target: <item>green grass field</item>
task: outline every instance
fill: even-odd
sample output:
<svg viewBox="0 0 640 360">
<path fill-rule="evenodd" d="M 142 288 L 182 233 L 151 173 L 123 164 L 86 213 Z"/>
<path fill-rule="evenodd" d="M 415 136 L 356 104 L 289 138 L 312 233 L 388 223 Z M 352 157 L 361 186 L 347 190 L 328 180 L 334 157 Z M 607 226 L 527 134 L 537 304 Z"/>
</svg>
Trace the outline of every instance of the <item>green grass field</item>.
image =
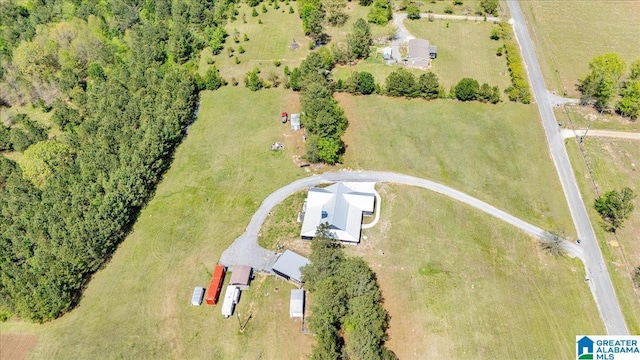
<svg viewBox="0 0 640 360">
<path fill-rule="evenodd" d="M 339 94 L 338 98 L 350 121 L 345 140 L 347 147 L 344 166 L 353 168 L 388 170 L 429 178 L 466 192 L 545 229 L 565 229 L 569 235 L 574 232 L 567 206 L 545 143 L 544 136 L 535 106 L 506 103 L 494 105 L 471 102 L 465 103 L 449 100 L 426 101 L 417 99 L 411 100 L 374 96 L 364 97 Z"/>
<path fill-rule="evenodd" d="M 571 96 L 578 96 L 575 86 L 578 80 L 588 73 L 588 64 L 595 56 L 610 52 L 618 53 L 628 62 L 640 60 L 640 3 L 636 1 L 582 1 L 534 0 L 520 3 L 527 20 L 530 33 L 536 47 L 537 54 L 548 88 L 562 93 L 564 91 Z"/>
<path fill-rule="evenodd" d="M 219 307 L 193 308 L 189 302 L 193 286 L 208 286 L 211 271 L 225 248 L 243 232 L 250 218 L 263 199 L 274 190 L 306 174 L 293 163 L 291 157 L 295 149 L 287 146 L 283 152 L 271 152 L 268 147 L 272 142 L 283 141 L 287 144 L 289 133 L 279 120 L 279 113 L 291 103 L 291 93 L 276 89 L 255 93 L 243 88 L 226 87 L 214 93 L 204 92 L 198 121 L 189 129 L 189 135 L 177 150 L 172 166 L 159 186 L 153 199 L 141 213 L 132 232 L 120 246 L 104 269 L 94 275 L 78 307 L 58 320 L 42 325 L 11 322 L 2 324 L 3 332 L 32 332 L 39 335 L 39 343 L 33 354 L 38 358 L 197 358 L 217 359 L 240 358 L 294 358 L 299 357 L 300 349 L 287 346 L 290 341 L 308 345 L 311 340 L 297 331 L 300 325 L 289 322 L 287 286 L 281 285 L 283 292 L 275 296 L 261 296 L 266 291 L 273 292 L 273 279 L 267 279 L 262 287 L 254 287 L 240 305 L 240 312 L 252 302 L 260 303 L 244 336 L 237 336 L 237 319 L 222 319 Z"/>
<path fill-rule="evenodd" d="M 640 199 L 636 198 L 634 202 L 636 210 L 615 236 L 604 231 L 600 225 L 602 221 L 592 205 L 597 196 L 594 184 L 591 180 L 584 160 L 574 140 L 567 140 L 568 150 L 581 190 L 584 201 L 600 243 L 601 248 L 607 262 L 617 295 L 631 333 L 640 333 L 640 303 L 631 279 L 631 274 L 634 268 L 640 266 L 640 244 L 637 240 L 640 233 Z M 640 163 L 640 147 L 638 141 L 618 139 L 602 139 L 588 137 L 584 143 L 586 158 L 593 173 L 595 183 L 600 193 L 627 186 L 633 189 L 637 193 L 640 188 L 640 176 L 636 170 Z"/>
<path fill-rule="evenodd" d="M 440 79 L 448 88 L 463 78 L 470 77 L 478 80 L 481 84 L 486 82 L 493 86 L 499 86 L 502 91 L 511 84 L 505 56 L 500 57 L 496 56 L 497 49 L 503 42 L 490 40 L 491 29 L 494 25 L 490 23 L 456 20 L 437 20 L 431 23 L 426 19 L 414 20 L 405 20 L 405 26 L 414 36 L 429 40 L 431 44 L 438 46 L 438 58 L 432 62 L 432 70 L 438 75 Z"/>
<path fill-rule="evenodd" d="M 500 359 L 551 358 L 571 358 L 575 351 L 575 335 L 583 333 L 601 333 L 605 331 L 589 289 L 584 282 L 584 270 L 579 260 L 553 257 L 539 249 L 536 241 L 510 226 L 485 214 L 436 194 L 420 189 L 395 185 L 377 185 L 383 200 L 381 218 L 377 226 L 362 233 L 369 238 L 358 246 L 347 250 L 365 258 L 376 271 L 391 319 L 388 345 L 401 359 L 436 358 L 450 359 L 473 358 Z"/>
<path fill-rule="evenodd" d="M 464 77 L 471 77 L 482 83 L 486 82 L 493 86 L 499 86 L 502 91 L 511 84 L 505 58 L 496 56 L 496 50 L 502 43 L 490 39 L 492 24 L 488 23 L 457 20 L 437 20 L 431 23 L 426 19 L 412 21 L 407 19 L 404 23 L 410 32 L 417 37 L 427 39 L 438 47 L 438 58 L 432 61 L 432 70 L 438 77 L 447 90 Z M 366 71 L 373 74 L 377 82 L 383 84 L 389 73 L 395 71 L 398 67 L 385 65 L 379 53 L 372 53 L 371 58 L 360 62 L 354 66 L 339 66 L 334 71 L 335 79 L 345 79 L 349 76 L 351 71 Z M 417 76 L 425 72 L 420 70 L 408 69 Z"/>
<path fill-rule="evenodd" d="M 224 249 L 241 233 L 262 200 L 274 190 L 309 173 L 297 167 L 291 158 L 302 150 L 296 147 L 298 135 L 279 122 L 279 113 L 298 105 L 296 95 L 279 88 L 254 92 L 231 85 L 213 93 L 203 92 L 200 116 L 175 154 L 173 164 L 129 235 L 103 270 L 95 274 L 77 308 L 56 321 L 42 325 L 11 322 L 3 324 L 3 331 L 36 333 L 40 340 L 32 355 L 37 358 L 248 358 L 300 358 L 308 355 L 313 339 L 300 333 L 299 323 L 290 322 L 287 312 L 287 286 L 270 279 L 259 280 L 243 298 L 238 309 L 243 315 L 254 314 L 245 335 L 237 335 L 237 319 L 223 320 L 217 307 L 195 308 L 188 304 L 193 286 L 207 286 L 211 271 Z M 383 169 L 421 176 L 446 183 L 545 228 L 569 227 L 570 219 L 543 141 L 535 107 L 512 104 L 490 105 L 449 101 L 425 101 L 340 95 L 340 101 L 351 121 L 345 138 L 348 145 L 344 168 Z M 469 237 L 479 241 L 487 229 L 493 229 L 491 236 L 513 244 L 525 242 L 530 256 L 535 242 L 518 232 L 450 201 L 451 212 L 441 213 L 462 223 L 456 224 L 430 216 L 440 230 L 455 227 L 448 236 L 442 235 L 443 243 L 457 243 L 462 247 Z M 564 298 L 535 288 L 531 296 L 514 301 L 501 291 L 491 297 L 493 303 L 505 301 L 523 307 L 579 301 L 575 312 L 583 313 L 591 298 L 587 291 L 582 300 L 576 300 L 571 278 L 553 277 L 571 290 Z M 384 293 L 392 312 L 392 346 L 399 351 L 427 345 L 414 344 L 395 322 L 403 317 L 397 315 L 391 291 Z M 404 217 L 391 226 L 388 220 L 371 230 L 370 237 L 377 231 L 409 241 L 411 232 L 388 230 L 419 226 L 425 222 Z M 429 328 L 431 340 L 455 338 L 457 333 L 439 334 L 435 317 L 460 309 L 468 298 L 419 320 Z M 398 280 L 415 275 L 414 266 L 429 264 L 419 252 L 405 264 L 393 258 L 398 267 L 412 268 L 411 272 L 397 272 Z M 497 277 L 484 278 L 458 276 L 455 285 L 474 283 L 487 293 Z M 499 272 L 500 258 L 489 260 L 502 252 L 495 250 L 482 259 L 485 272 Z M 581 266 L 561 260 L 559 272 L 581 278 Z M 444 355 L 454 357 L 469 349 L 463 344 L 442 344 Z M 546 315 L 532 324 L 536 329 L 556 326 L 555 317 L 541 311 Z M 434 290 L 420 285 L 414 292 L 399 295 L 402 302 L 406 295 L 418 300 Z M 298 229 L 291 218 L 274 216 L 275 224 L 287 223 L 296 238 Z M 473 314 L 452 314 L 451 324 L 464 324 Z M 420 205 L 431 209 L 415 212 L 423 215 L 439 208 L 431 198 Z M 285 242 L 288 234 L 264 230 L 263 235 Z M 284 141 L 284 152 L 268 151 L 270 143 Z M 385 201 L 419 195 L 390 192 Z M 463 330 L 479 336 L 487 331 L 480 325 Z M 365 246 L 358 250 L 375 257 L 379 249 Z M 559 334 L 554 346 L 567 346 Z M 495 344 L 498 340 L 486 339 L 475 344 Z M 415 210 L 415 203 L 400 211 L 410 213 Z M 458 292 L 440 284 L 440 292 Z M 385 274 L 380 275 L 383 286 L 390 286 Z M 410 306 L 420 308 L 429 304 L 414 302 Z M 295 208 L 299 199 L 294 197 L 289 207 Z M 566 326 L 582 326 L 582 319 Z M 523 288 L 539 283 L 531 279 Z M 507 323 L 501 328 L 504 333 L 510 329 Z M 508 340 L 517 347 L 521 340 Z M 487 306 L 487 297 L 478 305 Z"/>
<path fill-rule="evenodd" d="M 629 132 L 640 132 L 640 121 L 632 121 L 627 118 L 622 117 L 615 114 L 601 114 L 594 108 L 583 106 L 568 106 L 564 107 L 555 108 L 554 112 L 559 123 L 563 123 L 566 128 L 581 129 L 589 128 Z"/>
<path fill-rule="evenodd" d="M 237 79 L 241 84 L 246 72 L 253 70 L 257 65 L 262 71 L 261 77 L 265 77 L 272 71 L 279 75 L 282 80 L 284 65 L 295 68 L 309 54 L 308 46 L 309 40 L 303 33 L 302 24 L 297 11 L 296 4 L 292 3 L 295 13 L 289 15 L 289 7 L 280 2 L 280 9 L 276 10 L 271 6 L 267 6 L 268 13 L 261 13 L 261 6 L 256 7 L 260 16 L 251 17 L 251 8 L 244 4 L 239 6 L 239 14 L 236 21 L 228 23 L 225 27 L 230 36 L 226 40 L 225 47 L 219 55 L 212 56 L 209 48 L 203 50 L 200 63 L 200 70 L 203 74 L 208 67 L 207 59 L 212 57 L 215 62 L 223 77 L 230 81 L 232 77 Z M 294 40 L 300 45 L 296 51 L 289 48 Z M 234 56 L 229 57 L 227 51 L 229 47 L 235 49 Z M 275 67 L 274 60 L 279 60 L 282 64 L 280 68 Z M 244 54 L 239 54 L 239 45 L 246 49 Z M 239 43 L 234 43 L 234 34 L 238 34 Z M 250 38 L 248 42 L 243 41 L 244 33 Z M 240 64 L 235 64 L 235 55 L 240 60 Z M 243 23 L 243 15 L 247 23 Z M 259 24 L 260 19 L 264 24 Z"/>
</svg>

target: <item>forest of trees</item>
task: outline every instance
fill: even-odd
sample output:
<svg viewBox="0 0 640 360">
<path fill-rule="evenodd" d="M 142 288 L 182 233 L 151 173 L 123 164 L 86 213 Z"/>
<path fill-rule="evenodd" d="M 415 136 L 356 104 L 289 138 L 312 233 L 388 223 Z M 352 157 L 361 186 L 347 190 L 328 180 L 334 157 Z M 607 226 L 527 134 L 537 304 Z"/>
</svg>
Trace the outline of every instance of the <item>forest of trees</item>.
<svg viewBox="0 0 640 360">
<path fill-rule="evenodd" d="M 12 315 L 40 322 L 56 318 L 75 304 L 90 275 L 100 267 L 123 239 L 171 160 L 173 150 L 183 137 L 185 127 L 192 121 L 200 88 L 214 89 L 224 84 L 215 69 L 202 79 L 196 73 L 199 50 L 208 44 L 220 42 L 220 27 L 236 8 L 232 0 L 195 0 L 183 1 L 157 0 L 96 1 L 90 0 L 34 0 L 22 5 L 10 1 L 0 2 L 0 99 L 5 106 L 33 106 L 51 112 L 51 129 L 42 128 L 25 115 L 14 116 L 9 127 L 0 126 L 0 145 L 3 150 L 24 151 L 18 163 L 0 155 L 0 314 L 5 318 Z"/>
</svg>

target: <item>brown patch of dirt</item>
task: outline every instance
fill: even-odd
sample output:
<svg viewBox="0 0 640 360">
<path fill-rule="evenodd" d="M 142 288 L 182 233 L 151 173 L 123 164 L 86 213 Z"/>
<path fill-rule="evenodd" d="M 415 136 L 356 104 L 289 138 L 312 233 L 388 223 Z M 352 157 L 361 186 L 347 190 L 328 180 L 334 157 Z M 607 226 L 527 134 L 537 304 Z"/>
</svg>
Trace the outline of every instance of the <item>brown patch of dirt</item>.
<svg viewBox="0 0 640 360">
<path fill-rule="evenodd" d="M 25 359 L 29 353 L 36 345 L 38 341 L 38 336 L 31 334 L 0 334 L 0 359 L 17 360 Z"/>
</svg>

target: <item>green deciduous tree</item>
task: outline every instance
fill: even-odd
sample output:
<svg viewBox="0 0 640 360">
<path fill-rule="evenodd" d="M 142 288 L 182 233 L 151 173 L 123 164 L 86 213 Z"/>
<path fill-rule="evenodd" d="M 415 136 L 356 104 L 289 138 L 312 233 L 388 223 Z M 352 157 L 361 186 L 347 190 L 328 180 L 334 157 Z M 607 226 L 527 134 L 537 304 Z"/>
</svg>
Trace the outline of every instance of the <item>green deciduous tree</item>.
<svg viewBox="0 0 640 360">
<path fill-rule="evenodd" d="M 480 87 L 478 82 L 474 79 L 468 78 L 464 78 L 459 81 L 455 87 L 455 95 L 457 100 L 464 101 L 472 101 L 477 99 Z"/>
<path fill-rule="evenodd" d="M 406 10 L 408 19 L 415 20 L 420 19 L 420 10 L 418 6 L 412 2 L 407 5 Z"/>
<path fill-rule="evenodd" d="M 630 118 L 633 120 L 637 119 L 637 118 L 640 113 L 640 79 L 634 79 L 626 82 L 624 88 L 621 93 L 622 98 L 616 105 L 616 112 L 622 115 Z"/>
<path fill-rule="evenodd" d="M 371 8 L 367 17 L 367 21 L 378 25 L 386 25 L 392 17 L 392 5 L 390 0 L 374 0 L 372 8 Z"/>
<path fill-rule="evenodd" d="M 358 95 L 367 95 L 372 94 L 375 90 L 375 80 L 372 74 L 367 72 L 353 72 L 351 76 L 347 79 L 346 84 L 346 88 L 347 92 Z"/>
<path fill-rule="evenodd" d="M 414 75 L 408 71 L 402 68 L 401 68 L 387 75 L 385 82 L 386 93 L 391 96 L 403 96 L 412 98 L 419 96 L 420 92 Z"/>
<path fill-rule="evenodd" d="M 340 26 L 344 25 L 348 18 L 348 15 L 345 11 L 347 0 L 323 0 L 323 7 L 326 12 L 326 19 L 329 24 L 333 26 Z"/>
<path fill-rule="evenodd" d="M 591 61 L 589 65 L 591 72 L 585 77 L 579 81 L 578 89 L 582 94 L 582 100 L 586 103 L 590 103 L 595 100 L 594 104 L 596 108 L 602 111 L 606 111 L 609 107 L 611 101 L 618 93 L 621 76 L 623 75 L 626 65 L 620 56 L 614 53 L 608 53 L 597 56 Z"/>
<path fill-rule="evenodd" d="M 483 9 L 486 14 L 497 15 L 497 11 L 499 7 L 499 3 L 498 0 L 481 0 L 480 3 L 481 8 Z"/>
<path fill-rule="evenodd" d="M 45 187 L 49 179 L 59 167 L 63 166 L 68 162 L 72 161 L 73 150 L 69 146 L 57 141 L 41 141 L 28 148 L 18 162 L 22 170 L 23 177 L 31 182 L 36 187 L 40 189 Z"/>
<path fill-rule="evenodd" d="M 626 187 L 619 191 L 615 189 L 607 192 L 595 200 L 594 207 L 605 222 L 605 229 L 611 232 L 615 232 L 622 227 L 624 221 L 629 218 L 634 209 L 634 205 L 633 201 L 636 196 L 630 188 Z"/>
</svg>

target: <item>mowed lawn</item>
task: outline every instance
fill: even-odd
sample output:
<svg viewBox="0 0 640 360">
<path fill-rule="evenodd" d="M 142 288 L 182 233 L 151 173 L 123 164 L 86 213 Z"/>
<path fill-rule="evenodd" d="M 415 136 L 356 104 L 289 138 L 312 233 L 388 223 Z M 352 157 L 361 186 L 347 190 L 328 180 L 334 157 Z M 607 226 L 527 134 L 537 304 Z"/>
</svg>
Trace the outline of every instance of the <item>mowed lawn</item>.
<svg viewBox="0 0 640 360">
<path fill-rule="evenodd" d="M 583 266 L 578 259 L 555 258 L 542 251 L 535 240 L 516 229 L 488 215 L 432 192 L 412 187 L 379 184 L 377 188 L 382 196 L 381 220 L 376 227 L 362 232 L 368 239 L 348 251 L 364 257 L 376 272 L 391 319 L 388 346 L 402 359 L 476 359 L 518 359 L 541 358 L 568 359 L 575 355 L 575 334 L 596 334 L 605 332 L 590 291 L 584 280 Z"/>
<path fill-rule="evenodd" d="M 544 140 L 544 135 L 536 107 L 510 103 L 494 105 L 472 102 L 466 103 L 450 100 L 425 101 L 418 99 L 411 100 L 376 96 L 353 96 L 339 93 L 337 97 L 351 123 L 344 138 L 347 145 L 344 166 L 351 168 L 386 170 L 409 174 L 434 180 L 465 192 L 540 227 L 550 230 L 565 229 L 570 236 L 574 230 L 562 190 Z"/>
<path fill-rule="evenodd" d="M 414 20 L 405 20 L 404 24 L 411 34 L 416 37 L 429 40 L 430 44 L 438 46 L 438 58 L 432 61 L 432 71 L 436 73 L 448 89 L 463 78 L 468 77 L 473 78 L 482 83 L 486 82 L 503 90 L 511 84 L 505 56 L 500 57 L 496 55 L 497 48 L 504 43 L 490 39 L 491 31 L 495 25 L 491 23 L 459 20 L 437 20 L 430 22 L 426 19 Z"/>
<path fill-rule="evenodd" d="M 583 158 L 574 139 L 569 139 L 567 148 L 579 183 L 584 201 L 588 211 L 610 271 L 619 302 L 622 308 L 630 332 L 636 334 L 640 332 L 640 302 L 631 278 L 633 270 L 640 265 L 640 197 L 634 200 L 635 210 L 629 219 L 624 223 L 624 227 L 618 230 L 616 236 L 603 230 L 600 216 L 593 208 L 593 203 L 597 196 L 594 185 L 590 177 Z M 612 189 L 620 189 L 626 186 L 634 190 L 637 195 L 640 191 L 640 176 L 637 171 L 640 164 L 640 142 L 636 140 L 593 138 L 589 136 L 583 143 L 589 165 L 593 172 L 593 178 L 601 194 Z"/>
<path fill-rule="evenodd" d="M 170 169 L 159 186 L 154 197 L 141 213 L 131 233 L 119 247 L 108 264 L 93 276 L 78 307 L 59 319 L 43 325 L 10 322 L 2 324 L 2 332 L 35 333 L 40 338 L 32 356 L 40 358 L 85 359 L 92 358 L 257 359 L 296 359 L 310 352 L 311 338 L 300 333 L 300 323 L 291 323 L 288 313 L 288 286 L 259 278 L 249 292 L 242 297 L 239 309 L 243 316 L 254 314 L 244 335 L 238 335 L 238 318 L 222 319 L 219 306 L 191 307 L 190 298 L 194 286 L 208 286 L 211 272 L 223 250 L 243 232 L 251 217 L 265 197 L 276 189 L 307 174 L 292 162 L 293 148 L 286 146 L 283 152 L 269 151 L 270 144 L 277 141 L 289 142 L 289 127 L 280 123 L 279 113 L 296 100 L 291 93 L 278 89 L 255 93 L 243 88 L 225 87 L 213 93 L 203 92 L 199 117 L 178 149 Z"/>
<path fill-rule="evenodd" d="M 533 0 L 519 3 L 529 24 L 529 31 L 536 47 L 536 51 L 548 89 L 560 92 L 566 91 L 569 96 L 579 96 L 575 87 L 579 79 L 589 73 L 588 64 L 597 55 L 612 52 L 620 54 L 627 63 L 640 59 L 640 1 L 583 1 Z"/>
<path fill-rule="evenodd" d="M 207 62 L 207 58 L 213 58 L 223 77 L 228 81 L 235 77 L 242 86 L 245 73 L 257 67 L 262 71 L 261 77 L 266 78 L 270 72 L 274 72 L 283 78 L 283 69 L 285 65 L 293 69 L 309 54 L 308 46 L 309 40 L 304 34 L 295 3 L 291 3 L 295 10 L 295 14 L 289 14 L 289 7 L 282 2 L 278 2 L 280 8 L 276 10 L 272 5 L 265 4 L 268 10 L 266 14 L 261 12 L 261 5 L 256 8 L 259 14 L 256 18 L 251 16 L 252 9 L 245 4 L 238 6 L 239 14 L 236 21 L 228 23 L 225 27 L 229 35 L 226 40 L 225 47 L 220 54 L 212 56 L 209 47 L 202 51 L 200 63 L 200 70 L 203 74 L 209 66 Z M 294 39 L 300 47 L 293 51 L 289 48 Z M 227 48 L 232 48 L 236 50 L 230 58 Z M 278 69 L 274 64 L 275 60 L 281 61 L 281 65 Z M 243 55 L 238 52 L 240 46 L 246 51 Z M 235 43 L 233 38 L 236 34 L 240 43 Z M 235 56 L 240 60 L 240 64 L 235 64 Z M 248 35 L 249 41 L 244 41 L 244 34 Z M 245 24 L 242 19 L 244 14 Z"/>
</svg>

